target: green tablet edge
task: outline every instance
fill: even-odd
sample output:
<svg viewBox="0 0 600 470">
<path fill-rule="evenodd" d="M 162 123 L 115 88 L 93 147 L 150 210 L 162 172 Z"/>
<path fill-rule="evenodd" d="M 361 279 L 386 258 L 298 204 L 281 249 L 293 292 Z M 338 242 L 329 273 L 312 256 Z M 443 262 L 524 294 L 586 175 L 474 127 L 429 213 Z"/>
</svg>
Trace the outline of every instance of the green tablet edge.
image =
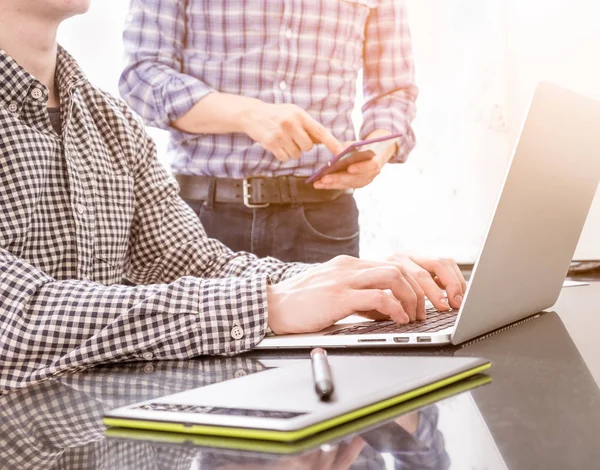
<svg viewBox="0 0 600 470">
<path fill-rule="evenodd" d="M 290 431 L 282 431 L 247 428 L 238 428 L 221 426 L 199 425 L 192 425 L 180 423 L 106 417 L 102 420 L 106 426 L 111 426 L 191 434 L 197 434 L 238 438 L 280 441 L 285 442 L 296 441 L 311 435 L 365 416 L 433 391 L 484 371 L 490 367 L 490 362 L 484 364 L 463 372 L 405 393 L 373 404 L 298 430 Z"/>
<path fill-rule="evenodd" d="M 486 375 L 475 375 L 468 378 L 405 402 L 341 425 L 295 442 L 283 442 L 238 438 L 227 438 L 208 435 L 194 435 L 171 432 L 157 431 L 117 427 L 109 427 L 105 432 L 106 437 L 111 438 L 180 445 L 187 444 L 207 448 L 218 448 L 231 450 L 290 455 L 311 449 L 335 439 L 342 438 L 355 432 L 367 430 L 387 420 L 416 410 L 445 399 L 490 383 L 492 379 Z"/>
</svg>

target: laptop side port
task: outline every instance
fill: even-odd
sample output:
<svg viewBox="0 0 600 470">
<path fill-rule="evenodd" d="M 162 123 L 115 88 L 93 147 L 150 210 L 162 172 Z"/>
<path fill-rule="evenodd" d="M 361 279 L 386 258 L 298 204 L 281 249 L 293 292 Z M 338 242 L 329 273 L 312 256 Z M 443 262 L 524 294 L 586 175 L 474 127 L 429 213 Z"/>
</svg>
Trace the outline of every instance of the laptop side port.
<svg viewBox="0 0 600 470">
<path fill-rule="evenodd" d="M 419 336 L 421 337 L 417 337 L 417 342 L 421 343 L 426 342 L 431 342 L 432 340 L 430 336 Z"/>
<path fill-rule="evenodd" d="M 409 341 L 409 337 L 403 336 L 393 337 L 394 342 L 399 343 L 408 343 Z"/>
<path fill-rule="evenodd" d="M 381 342 L 385 342 L 388 340 L 384 339 L 359 339 L 358 342 L 361 343 L 368 343 Z"/>
</svg>

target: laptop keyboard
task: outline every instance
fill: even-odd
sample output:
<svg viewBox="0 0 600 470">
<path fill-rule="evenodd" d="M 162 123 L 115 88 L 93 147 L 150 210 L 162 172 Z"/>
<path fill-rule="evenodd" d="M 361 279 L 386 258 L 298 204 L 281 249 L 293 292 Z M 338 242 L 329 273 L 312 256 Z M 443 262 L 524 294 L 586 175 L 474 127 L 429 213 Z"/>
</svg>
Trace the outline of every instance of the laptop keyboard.
<svg viewBox="0 0 600 470">
<path fill-rule="evenodd" d="M 440 331 L 453 325 L 456 319 L 457 310 L 453 310 L 442 312 L 437 311 L 435 308 L 426 309 L 427 319 L 423 321 L 419 321 L 403 325 L 398 324 L 393 321 L 376 321 L 357 324 L 326 333 L 323 335 L 347 335 L 401 333 L 410 333 L 433 332 Z"/>
</svg>

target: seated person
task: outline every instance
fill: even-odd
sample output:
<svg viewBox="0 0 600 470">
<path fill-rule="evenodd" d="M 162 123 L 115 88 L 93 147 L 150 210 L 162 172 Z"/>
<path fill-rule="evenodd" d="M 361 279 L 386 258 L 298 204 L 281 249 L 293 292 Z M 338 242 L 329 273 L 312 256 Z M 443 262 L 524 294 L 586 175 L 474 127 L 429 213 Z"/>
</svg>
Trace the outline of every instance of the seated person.
<svg viewBox="0 0 600 470">
<path fill-rule="evenodd" d="M 217 241 L 207 237 L 196 215 L 179 197 L 177 184 L 158 162 L 154 145 L 130 110 L 122 102 L 93 87 L 71 57 L 56 42 L 56 29 L 65 18 L 87 10 L 90 0 L 3 0 L 0 9 L 0 328 L 0 393 L 69 372 L 111 362 L 187 358 L 200 355 L 238 353 L 254 347 L 270 329 L 276 334 L 318 331 L 353 313 L 375 311 L 400 323 L 425 319 L 424 294 L 441 310 L 460 306 L 466 283 L 454 261 L 434 260 L 397 255 L 381 263 L 342 256 L 320 265 L 286 264 L 272 258 L 260 259 L 248 253 L 234 253 Z"/>
</svg>

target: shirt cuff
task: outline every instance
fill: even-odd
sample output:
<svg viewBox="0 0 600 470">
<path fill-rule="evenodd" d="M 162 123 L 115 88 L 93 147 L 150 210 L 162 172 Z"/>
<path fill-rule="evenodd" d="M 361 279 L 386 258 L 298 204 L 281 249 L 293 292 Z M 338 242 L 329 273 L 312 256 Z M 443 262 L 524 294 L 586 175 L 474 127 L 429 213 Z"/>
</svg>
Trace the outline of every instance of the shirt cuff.
<svg viewBox="0 0 600 470">
<path fill-rule="evenodd" d="M 402 163 L 406 161 L 416 142 L 415 136 L 411 126 L 407 121 L 402 111 L 391 108 L 373 108 L 363 112 L 363 123 L 360 133 L 360 138 L 364 139 L 375 130 L 381 129 L 386 130 L 392 133 L 402 133 L 403 135 L 400 140 L 398 147 L 396 151 L 389 161 L 391 163 Z"/>
<path fill-rule="evenodd" d="M 171 122 L 180 118 L 186 114 L 191 108 L 203 98 L 215 90 L 196 78 L 183 74 L 178 74 L 170 79 L 166 84 L 153 90 L 155 105 L 155 109 L 162 109 L 162 118 L 161 127 L 168 129 Z"/>
<path fill-rule="evenodd" d="M 265 276 L 255 276 L 248 278 L 231 278 L 209 279 L 202 281 L 199 302 L 199 328 L 201 336 L 202 355 L 218 354 L 236 354 L 250 349 L 260 342 L 265 335 L 267 326 L 267 282 Z"/>
</svg>

